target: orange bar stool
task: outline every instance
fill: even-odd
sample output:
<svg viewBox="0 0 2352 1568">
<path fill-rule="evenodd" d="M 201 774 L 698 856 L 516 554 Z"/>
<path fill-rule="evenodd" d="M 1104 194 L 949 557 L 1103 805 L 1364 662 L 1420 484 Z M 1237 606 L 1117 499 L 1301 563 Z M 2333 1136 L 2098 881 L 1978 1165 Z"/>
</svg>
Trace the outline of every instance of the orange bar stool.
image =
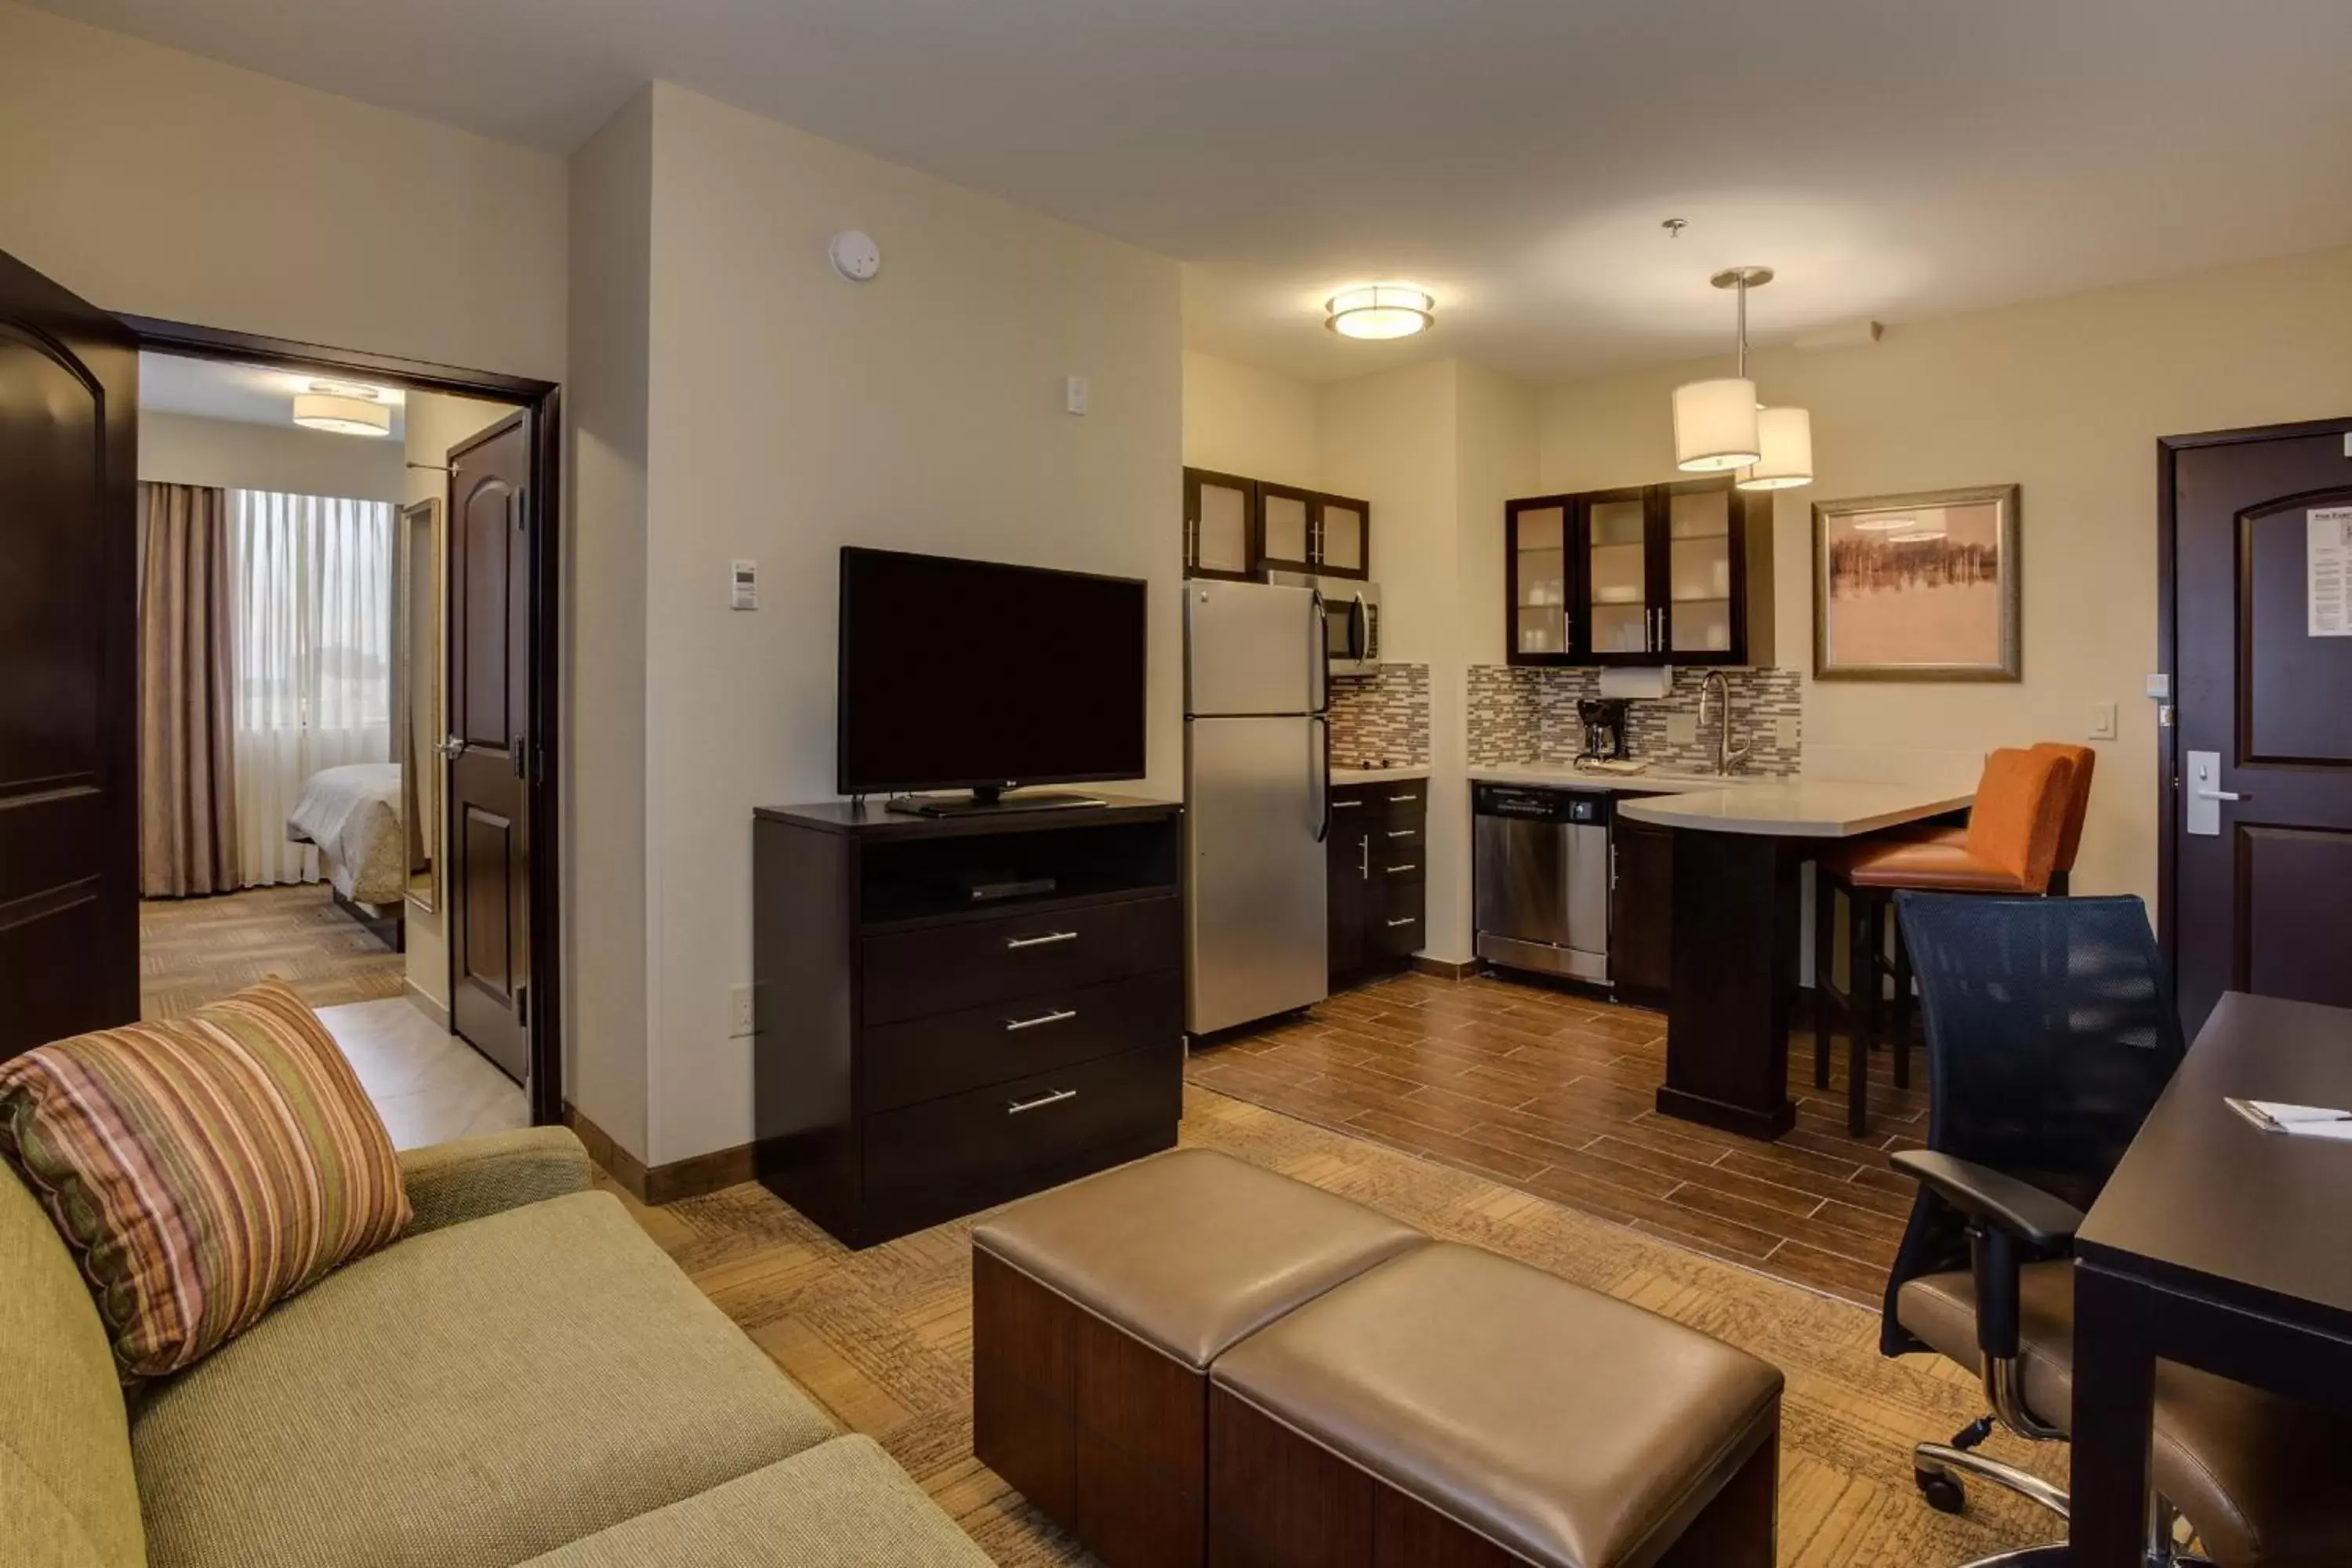
<svg viewBox="0 0 2352 1568">
<path fill-rule="evenodd" d="M 1848 1127 L 1858 1137 L 1867 1129 L 1865 1069 L 1881 1028 L 1881 980 L 1895 979 L 1896 1015 L 1907 1026 L 1908 962 L 1897 934 L 1893 959 L 1887 958 L 1885 930 L 1895 891 L 1904 889 L 1962 893 L 2043 895 L 2049 891 L 2074 799 L 2075 766 L 2063 747 L 1995 750 L 1987 759 L 1966 829 L 1956 835 L 1876 837 L 1826 848 L 1817 860 L 1815 948 L 1815 1082 L 1828 1084 L 1832 1004 L 1840 1000 L 1832 984 L 1836 892 L 1846 894 L 1849 909 L 1849 985 L 1842 1000 L 1849 1037 Z M 1908 1026 L 1893 1032 L 1896 1087 L 1908 1087 Z"/>
<path fill-rule="evenodd" d="M 2096 754 L 2090 746 L 2042 741 L 2030 749 L 2036 753 L 2053 753 L 2066 759 L 2073 767 L 2067 807 L 2048 889 L 2050 896 L 2065 897 L 2070 891 L 2071 872 L 2076 861 L 2086 818 Z M 1958 844 L 1965 843 L 1967 829 L 1961 826 L 1932 828 L 1894 830 L 1901 837 Z M 1907 1022 L 1908 994 L 1899 993 L 1896 999 L 1898 1020 Z"/>
</svg>

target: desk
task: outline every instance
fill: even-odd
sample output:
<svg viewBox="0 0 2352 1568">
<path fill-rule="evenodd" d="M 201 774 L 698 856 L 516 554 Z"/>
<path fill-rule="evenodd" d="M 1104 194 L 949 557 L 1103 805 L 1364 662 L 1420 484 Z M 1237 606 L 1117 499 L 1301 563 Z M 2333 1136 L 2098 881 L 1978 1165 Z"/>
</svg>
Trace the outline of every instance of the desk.
<svg viewBox="0 0 2352 1568">
<path fill-rule="evenodd" d="M 1799 871 L 1822 841 L 1843 839 L 1940 816 L 1969 805 L 1973 789 L 1794 778 L 1618 802 L 1620 816 L 1674 829 L 1673 925 L 1664 1085 L 1655 1092 L 1660 1113 L 1761 1139 L 1776 1139 L 1794 1123 L 1787 1080 L 1788 1033 L 1802 931 Z M 1642 788 L 1637 777 L 1621 781 L 1624 790 Z"/>
<path fill-rule="evenodd" d="M 2352 1011 L 2231 993 L 2222 999 L 2092 1209 L 2076 1240 L 2071 1568 L 2138 1568 L 2148 1469 L 2154 1363 L 2161 1358 L 2352 1414 L 2352 1144 L 2263 1133 L 2227 1108 L 2225 1095 L 2352 1109 Z"/>
</svg>

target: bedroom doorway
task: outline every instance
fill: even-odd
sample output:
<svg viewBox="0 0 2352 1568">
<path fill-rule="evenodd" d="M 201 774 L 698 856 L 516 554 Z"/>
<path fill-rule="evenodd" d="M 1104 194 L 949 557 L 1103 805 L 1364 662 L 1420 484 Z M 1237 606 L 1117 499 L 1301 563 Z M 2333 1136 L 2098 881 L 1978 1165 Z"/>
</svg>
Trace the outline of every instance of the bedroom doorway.
<svg viewBox="0 0 2352 1568">
<path fill-rule="evenodd" d="M 328 1016 L 402 1143 L 562 1117 L 555 854 L 532 854 L 534 825 L 551 837 L 554 811 L 556 388 L 550 384 L 127 317 L 141 341 L 142 363 L 202 364 L 212 374 L 275 379 L 273 417 L 292 421 L 294 398 L 328 421 L 322 451 L 397 447 L 396 504 L 371 517 L 363 550 L 317 549 L 297 585 L 318 606 L 298 650 L 316 661 L 295 707 L 325 718 L 297 765 L 301 776 L 281 832 L 290 849 L 319 863 L 312 902 L 295 910 L 342 959 L 319 981 L 325 1006 L 340 987 L 371 992 Z M 503 901 L 496 923 L 482 918 L 482 821 L 459 778 L 483 772 L 467 694 L 478 690 L 485 612 L 495 603 L 505 710 L 498 717 Z M 499 453 L 505 505 L 499 574 L 481 587 L 479 530 L 467 530 L 467 501 L 486 452 Z M 347 634 L 354 599 L 383 607 L 383 627 L 357 647 Z M 331 721 L 364 709 L 367 720 L 355 760 Z M 377 435 L 390 412 L 399 438 Z"/>
<path fill-rule="evenodd" d="M 0 669 L 0 826 L 20 852 L 0 856 L 0 952 L 10 973 L 41 976 L 0 1037 L 0 1058 L 50 1037 L 192 1007 L 269 973 L 282 973 L 320 1005 L 377 1100 L 409 1100 L 403 1144 L 561 1116 L 556 854 L 529 854 L 529 824 L 554 825 L 558 390 L 552 384 L 112 314 L 0 255 L 0 436 L 11 558 L 51 584 L 41 616 L 10 618 Z M 510 432 L 520 453 L 511 595 L 518 626 L 513 736 L 543 764 L 519 782 L 517 864 L 509 962 L 531 1011 L 502 1069 L 448 1031 L 447 851 L 440 728 L 446 700 L 447 455 L 493 427 Z M 476 1067 L 474 1103 L 432 1107 L 426 1092 L 463 1074 Z M 303 808 L 310 784 L 341 773 L 349 786 Z"/>
</svg>

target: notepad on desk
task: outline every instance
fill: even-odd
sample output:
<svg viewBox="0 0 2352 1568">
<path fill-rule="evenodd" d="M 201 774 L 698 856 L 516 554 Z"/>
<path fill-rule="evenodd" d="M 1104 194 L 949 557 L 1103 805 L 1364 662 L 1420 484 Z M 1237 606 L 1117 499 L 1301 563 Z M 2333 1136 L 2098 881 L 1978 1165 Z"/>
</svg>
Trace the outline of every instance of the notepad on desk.
<svg viewBox="0 0 2352 1568">
<path fill-rule="evenodd" d="M 2352 1112 L 2342 1110 L 2227 1097 L 2225 1101 L 2231 1109 L 2265 1132 L 2352 1142 Z"/>
</svg>

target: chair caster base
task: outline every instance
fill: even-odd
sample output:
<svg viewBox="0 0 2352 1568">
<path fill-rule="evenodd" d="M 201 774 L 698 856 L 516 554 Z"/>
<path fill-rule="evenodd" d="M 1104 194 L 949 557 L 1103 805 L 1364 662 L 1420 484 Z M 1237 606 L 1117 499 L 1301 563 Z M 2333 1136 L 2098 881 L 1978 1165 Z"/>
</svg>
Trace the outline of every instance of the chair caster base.
<svg viewBox="0 0 2352 1568">
<path fill-rule="evenodd" d="M 1963 1512 L 1966 1505 L 1965 1490 L 1959 1482 L 1948 1474 L 1915 1468 L 1914 1479 L 1921 1497 L 1932 1509 L 1943 1513 L 1956 1515 Z"/>
</svg>

